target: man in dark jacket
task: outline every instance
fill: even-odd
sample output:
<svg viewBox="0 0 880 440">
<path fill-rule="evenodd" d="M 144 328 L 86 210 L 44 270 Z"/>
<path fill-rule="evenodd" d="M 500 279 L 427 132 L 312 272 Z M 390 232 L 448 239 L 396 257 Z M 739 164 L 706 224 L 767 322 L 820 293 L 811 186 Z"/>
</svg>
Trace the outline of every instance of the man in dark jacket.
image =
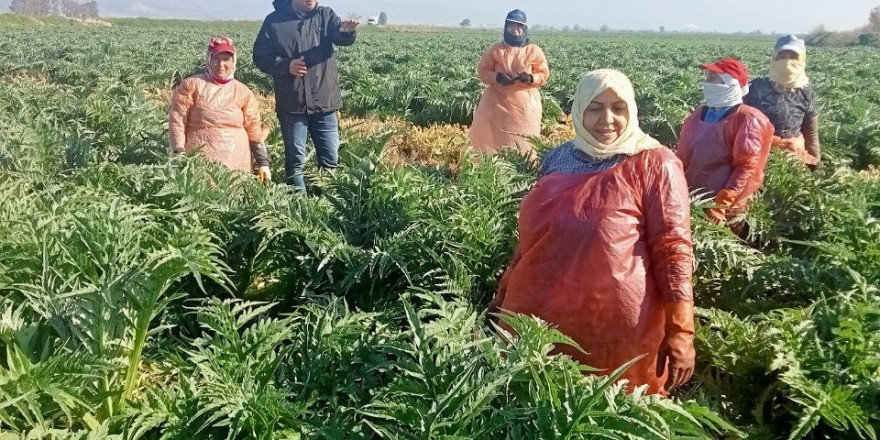
<svg viewBox="0 0 880 440">
<path fill-rule="evenodd" d="M 287 183 L 305 193 L 304 170 L 307 138 L 310 134 L 314 144 L 319 168 L 334 170 L 338 162 L 339 134 L 336 112 L 342 105 L 334 46 L 349 46 L 355 43 L 358 22 L 354 21 L 342 21 L 330 8 L 318 6 L 316 0 L 274 0 L 275 11 L 267 16 L 254 44 L 253 61 L 260 70 L 272 77 L 276 98 L 276 108 L 285 145 L 285 170 Z"/>
</svg>

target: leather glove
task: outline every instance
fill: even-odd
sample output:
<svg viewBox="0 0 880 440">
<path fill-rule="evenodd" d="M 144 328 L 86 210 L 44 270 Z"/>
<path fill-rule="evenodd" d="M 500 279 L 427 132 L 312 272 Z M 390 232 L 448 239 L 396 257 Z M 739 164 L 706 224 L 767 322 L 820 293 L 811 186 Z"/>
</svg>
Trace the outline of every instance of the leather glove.
<svg viewBox="0 0 880 440">
<path fill-rule="evenodd" d="M 532 84 L 534 83 L 534 79 L 533 75 L 523 72 L 522 72 L 515 78 L 516 80 L 526 84 Z"/>
<path fill-rule="evenodd" d="M 267 184 L 271 182 L 271 172 L 270 167 L 266 166 L 261 166 L 256 170 L 256 174 L 260 183 Z"/>
<path fill-rule="evenodd" d="M 695 359 L 696 355 L 693 342 L 694 338 L 694 306 L 692 301 L 675 301 L 664 304 L 666 320 L 665 333 L 664 339 L 660 346 L 657 363 L 657 374 L 659 378 L 668 370 L 668 377 L 665 387 L 668 392 L 686 383 L 693 375 L 695 367 Z"/>
<path fill-rule="evenodd" d="M 501 85 L 510 85 L 514 83 L 514 79 L 511 75 L 504 73 L 497 73 L 496 76 L 496 82 Z"/>
</svg>

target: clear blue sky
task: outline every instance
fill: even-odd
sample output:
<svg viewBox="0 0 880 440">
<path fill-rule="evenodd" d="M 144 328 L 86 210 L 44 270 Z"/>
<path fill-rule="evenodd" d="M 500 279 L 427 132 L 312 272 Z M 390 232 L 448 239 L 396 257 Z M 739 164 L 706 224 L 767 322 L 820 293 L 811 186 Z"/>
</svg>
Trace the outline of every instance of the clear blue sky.
<svg viewBox="0 0 880 440">
<path fill-rule="evenodd" d="M 319 0 L 319 4 L 332 7 L 341 17 L 354 12 L 365 18 L 385 10 L 391 23 L 451 25 L 459 23 L 463 18 L 470 18 L 475 25 L 499 26 L 506 12 L 517 7 L 527 11 L 531 23 L 547 24 L 559 27 L 578 24 L 584 27 L 597 28 L 604 24 L 617 29 L 654 29 L 664 26 L 669 30 L 681 30 L 698 27 L 703 30 L 728 32 L 761 30 L 765 32 L 806 32 L 823 23 L 830 29 L 849 29 L 865 24 L 870 8 L 880 4 L 880 0 L 742 0 L 726 2 L 702 0 L 552 0 L 546 1 L 464 0 Z M 210 19 L 259 19 L 272 10 L 270 0 L 97 0 L 102 11 L 108 15 L 116 15 Z M 5 10 L 10 0 L 0 0 L 0 4 Z"/>
</svg>

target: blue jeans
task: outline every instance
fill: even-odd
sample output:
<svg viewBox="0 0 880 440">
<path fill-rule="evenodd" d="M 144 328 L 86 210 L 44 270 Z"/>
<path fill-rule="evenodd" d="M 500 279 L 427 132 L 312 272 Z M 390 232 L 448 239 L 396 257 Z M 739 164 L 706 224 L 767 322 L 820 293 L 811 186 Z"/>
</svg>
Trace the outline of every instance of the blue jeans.
<svg viewBox="0 0 880 440">
<path fill-rule="evenodd" d="M 321 169 L 334 170 L 338 166 L 339 133 L 336 112 L 306 115 L 290 114 L 279 114 L 280 127 L 285 147 L 285 175 L 287 184 L 293 186 L 300 192 L 306 191 L 304 176 L 307 140 L 310 135 L 315 146 L 317 163 Z"/>
</svg>

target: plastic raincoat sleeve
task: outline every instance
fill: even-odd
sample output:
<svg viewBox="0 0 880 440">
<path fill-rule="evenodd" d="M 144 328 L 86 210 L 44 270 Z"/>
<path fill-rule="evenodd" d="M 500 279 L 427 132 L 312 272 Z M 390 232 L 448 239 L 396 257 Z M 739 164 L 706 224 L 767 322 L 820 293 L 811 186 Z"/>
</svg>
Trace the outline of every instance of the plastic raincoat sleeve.
<svg viewBox="0 0 880 440">
<path fill-rule="evenodd" d="M 186 126 L 188 119 L 190 110 L 194 103 L 194 90 L 192 82 L 185 80 L 172 92 L 169 114 L 169 146 L 173 152 L 184 152 L 186 141 Z"/>
<path fill-rule="evenodd" d="M 693 301 L 692 278 L 694 261 L 691 234 L 690 202 L 687 184 L 680 160 L 665 161 L 654 174 L 644 197 L 644 215 L 646 226 L 646 234 L 652 260 L 652 274 L 663 302 L 682 301 Z"/>
<path fill-rule="evenodd" d="M 496 84 L 496 62 L 494 58 L 494 50 L 490 49 L 485 52 L 478 65 L 478 74 L 481 81 L 487 85 L 492 85 Z"/>
<path fill-rule="evenodd" d="M 530 84 L 517 83 L 520 88 L 539 88 L 546 84 L 550 75 L 549 65 L 542 49 L 536 45 L 532 45 L 531 59 L 533 82 Z"/>
<path fill-rule="evenodd" d="M 354 44 L 356 40 L 356 32 L 341 32 L 342 20 L 337 16 L 335 12 L 331 11 L 330 14 L 330 18 L 328 26 L 330 27 L 330 33 L 333 43 L 338 46 L 350 46 Z"/>
<path fill-rule="evenodd" d="M 732 148 L 732 173 L 724 189 L 719 192 L 718 202 L 726 207 L 732 206 L 738 201 L 748 200 L 761 186 L 752 182 L 756 177 L 761 175 L 769 153 L 774 127 L 767 121 L 763 121 L 757 118 L 752 118 L 746 122 L 734 140 Z"/>
<path fill-rule="evenodd" d="M 259 104 L 254 94 L 249 91 L 242 109 L 244 117 L 244 127 L 247 133 L 250 142 L 264 142 L 263 125 L 260 117 Z"/>
</svg>

